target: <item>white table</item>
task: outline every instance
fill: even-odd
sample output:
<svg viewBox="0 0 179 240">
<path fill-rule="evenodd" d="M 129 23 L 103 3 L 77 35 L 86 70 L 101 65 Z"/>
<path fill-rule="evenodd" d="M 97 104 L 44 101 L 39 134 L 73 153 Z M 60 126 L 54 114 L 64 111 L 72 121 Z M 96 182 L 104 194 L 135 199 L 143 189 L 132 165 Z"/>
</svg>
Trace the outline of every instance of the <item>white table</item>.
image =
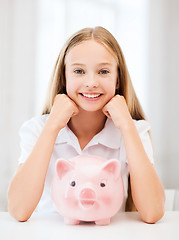
<svg viewBox="0 0 179 240">
<path fill-rule="evenodd" d="M 119 239 L 123 240 L 127 239 L 136 240 L 179 240 L 179 212 L 166 212 L 164 217 L 158 222 L 154 224 L 147 224 L 141 221 L 140 217 L 138 213 L 119 213 L 111 219 L 111 224 L 106 226 L 98 226 L 92 223 L 85 223 L 78 225 L 73 226 L 69 225 L 65 225 L 61 216 L 55 213 L 53 214 L 42 214 L 34 213 L 31 217 L 27 222 L 19 222 L 14 219 L 6 212 L 0 212 L 0 240 L 36 240 L 34 239 L 43 240 L 47 239 L 51 240 L 90 240 L 94 239 L 105 240 L 110 240 Z"/>
</svg>

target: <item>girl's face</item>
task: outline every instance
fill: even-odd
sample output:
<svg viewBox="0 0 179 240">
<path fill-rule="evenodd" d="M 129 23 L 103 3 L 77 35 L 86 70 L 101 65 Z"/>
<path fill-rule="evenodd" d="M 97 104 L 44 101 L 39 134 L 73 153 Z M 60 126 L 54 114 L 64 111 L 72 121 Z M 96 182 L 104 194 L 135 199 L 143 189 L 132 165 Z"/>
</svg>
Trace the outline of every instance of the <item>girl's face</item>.
<svg viewBox="0 0 179 240">
<path fill-rule="evenodd" d="M 76 46 L 72 48 L 66 56 L 66 88 L 67 94 L 78 106 L 84 110 L 89 111 L 97 111 L 103 108 L 106 104 L 115 94 L 116 87 L 117 83 L 117 78 L 118 74 L 116 61 L 114 57 L 105 46 L 93 40 L 89 40 L 83 42 Z"/>
</svg>

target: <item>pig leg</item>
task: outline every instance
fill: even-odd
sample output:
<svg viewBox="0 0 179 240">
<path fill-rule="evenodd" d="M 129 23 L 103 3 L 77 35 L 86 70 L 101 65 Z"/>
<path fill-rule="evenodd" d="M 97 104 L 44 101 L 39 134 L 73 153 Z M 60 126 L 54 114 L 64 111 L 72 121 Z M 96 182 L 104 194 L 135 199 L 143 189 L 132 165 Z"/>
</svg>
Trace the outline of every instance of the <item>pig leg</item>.
<svg viewBox="0 0 179 240">
<path fill-rule="evenodd" d="M 110 218 L 106 218 L 108 219 L 104 219 L 95 221 L 96 225 L 109 225 L 110 223 Z"/>
<path fill-rule="evenodd" d="M 78 220 L 73 219 L 65 217 L 64 219 L 64 223 L 68 225 L 76 225 L 80 224 L 80 221 Z"/>
</svg>

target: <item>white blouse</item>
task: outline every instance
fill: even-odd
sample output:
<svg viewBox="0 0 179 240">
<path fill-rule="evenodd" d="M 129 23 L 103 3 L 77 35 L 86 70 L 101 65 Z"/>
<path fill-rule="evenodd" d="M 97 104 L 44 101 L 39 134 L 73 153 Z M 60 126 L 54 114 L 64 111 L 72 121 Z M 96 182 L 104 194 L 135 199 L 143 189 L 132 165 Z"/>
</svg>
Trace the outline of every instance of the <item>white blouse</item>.
<svg viewBox="0 0 179 240">
<path fill-rule="evenodd" d="M 128 179 L 129 171 L 125 148 L 122 136 L 120 130 L 116 128 L 112 120 L 108 118 L 103 129 L 96 135 L 93 138 L 86 146 L 82 151 L 77 138 L 67 125 L 60 131 L 56 139 L 53 151 L 49 165 L 46 177 L 44 189 L 41 199 L 37 207 L 38 211 L 48 212 L 57 211 L 51 199 L 50 192 L 52 178 L 55 170 L 55 163 L 57 159 L 61 158 L 65 159 L 69 159 L 75 156 L 80 155 L 94 155 L 103 157 L 107 159 L 118 159 L 120 163 L 121 167 L 121 174 L 123 179 L 124 187 L 124 200 L 122 205 L 120 211 L 125 211 L 125 206 L 128 194 L 127 195 L 128 187 Z M 19 164 L 24 163 L 28 157 L 32 150 L 45 124 L 45 123 L 49 116 L 49 114 L 41 115 L 42 116 L 35 117 L 29 120 L 23 124 L 19 131 L 20 139 L 21 155 L 19 159 Z M 152 164 L 154 163 L 152 146 L 150 137 L 148 132 L 150 128 L 150 126 L 148 122 L 144 120 L 138 120 L 140 121 L 133 120 L 140 136 L 142 142 L 145 150 Z"/>
</svg>

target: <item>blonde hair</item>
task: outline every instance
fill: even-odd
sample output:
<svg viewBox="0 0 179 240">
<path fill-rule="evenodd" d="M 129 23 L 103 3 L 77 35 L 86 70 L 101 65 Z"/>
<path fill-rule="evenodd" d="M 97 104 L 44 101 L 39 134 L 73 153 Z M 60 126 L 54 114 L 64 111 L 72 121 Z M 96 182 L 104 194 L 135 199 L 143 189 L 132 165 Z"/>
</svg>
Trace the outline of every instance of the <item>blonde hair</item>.
<svg viewBox="0 0 179 240">
<path fill-rule="evenodd" d="M 111 33 L 104 28 L 99 26 L 94 28 L 85 28 L 77 32 L 69 38 L 64 46 L 61 51 L 57 59 L 53 72 L 49 85 L 45 103 L 43 109 L 42 114 L 49 114 L 53 105 L 55 97 L 58 94 L 66 93 L 65 65 L 65 58 L 68 52 L 75 46 L 79 44 L 84 41 L 90 40 L 94 40 L 102 44 L 112 53 L 116 60 L 118 68 L 118 89 L 116 90 L 116 94 L 122 95 L 125 99 L 130 113 L 133 119 L 138 120 L 146 119 L 145 118 L 142 108 L 138 100 L 133 87 L 126 64 L 122 51 L 117 41 Z M 130 178 L 129 176 L 128 193 L 128 197 L 126 205 L 126 211 L 132 211 L 136 210 L 132 200 L 131 191 Z"/>
<path fill-rule="evenodd" d="M 65 58 L 70 49 L 84 41 L 90 40 L 92 39 L 104 45 L 113 55 L 116 59 L 117 64 L 118 68 L 118 88 L 115 93 L 122 95 L 125 99 L 130 113 L 133 119 L 140 120 L 145 118 L 143 111 L 135 93 L 128 71 L 124 57 L 121 49 L 118 43 L 111 33 L 102 27 L 96 27 L 94 28 L 85 28 L 77 32 L 73 35 L 68 40 L 62 49 L 57 59 L 53 72 L 49 85 L 45 103 L 41 114 L 49 114 L 53 105 L 55 97 L 58 94 L 66 93 L 65 65 Z"/>
</svg>

